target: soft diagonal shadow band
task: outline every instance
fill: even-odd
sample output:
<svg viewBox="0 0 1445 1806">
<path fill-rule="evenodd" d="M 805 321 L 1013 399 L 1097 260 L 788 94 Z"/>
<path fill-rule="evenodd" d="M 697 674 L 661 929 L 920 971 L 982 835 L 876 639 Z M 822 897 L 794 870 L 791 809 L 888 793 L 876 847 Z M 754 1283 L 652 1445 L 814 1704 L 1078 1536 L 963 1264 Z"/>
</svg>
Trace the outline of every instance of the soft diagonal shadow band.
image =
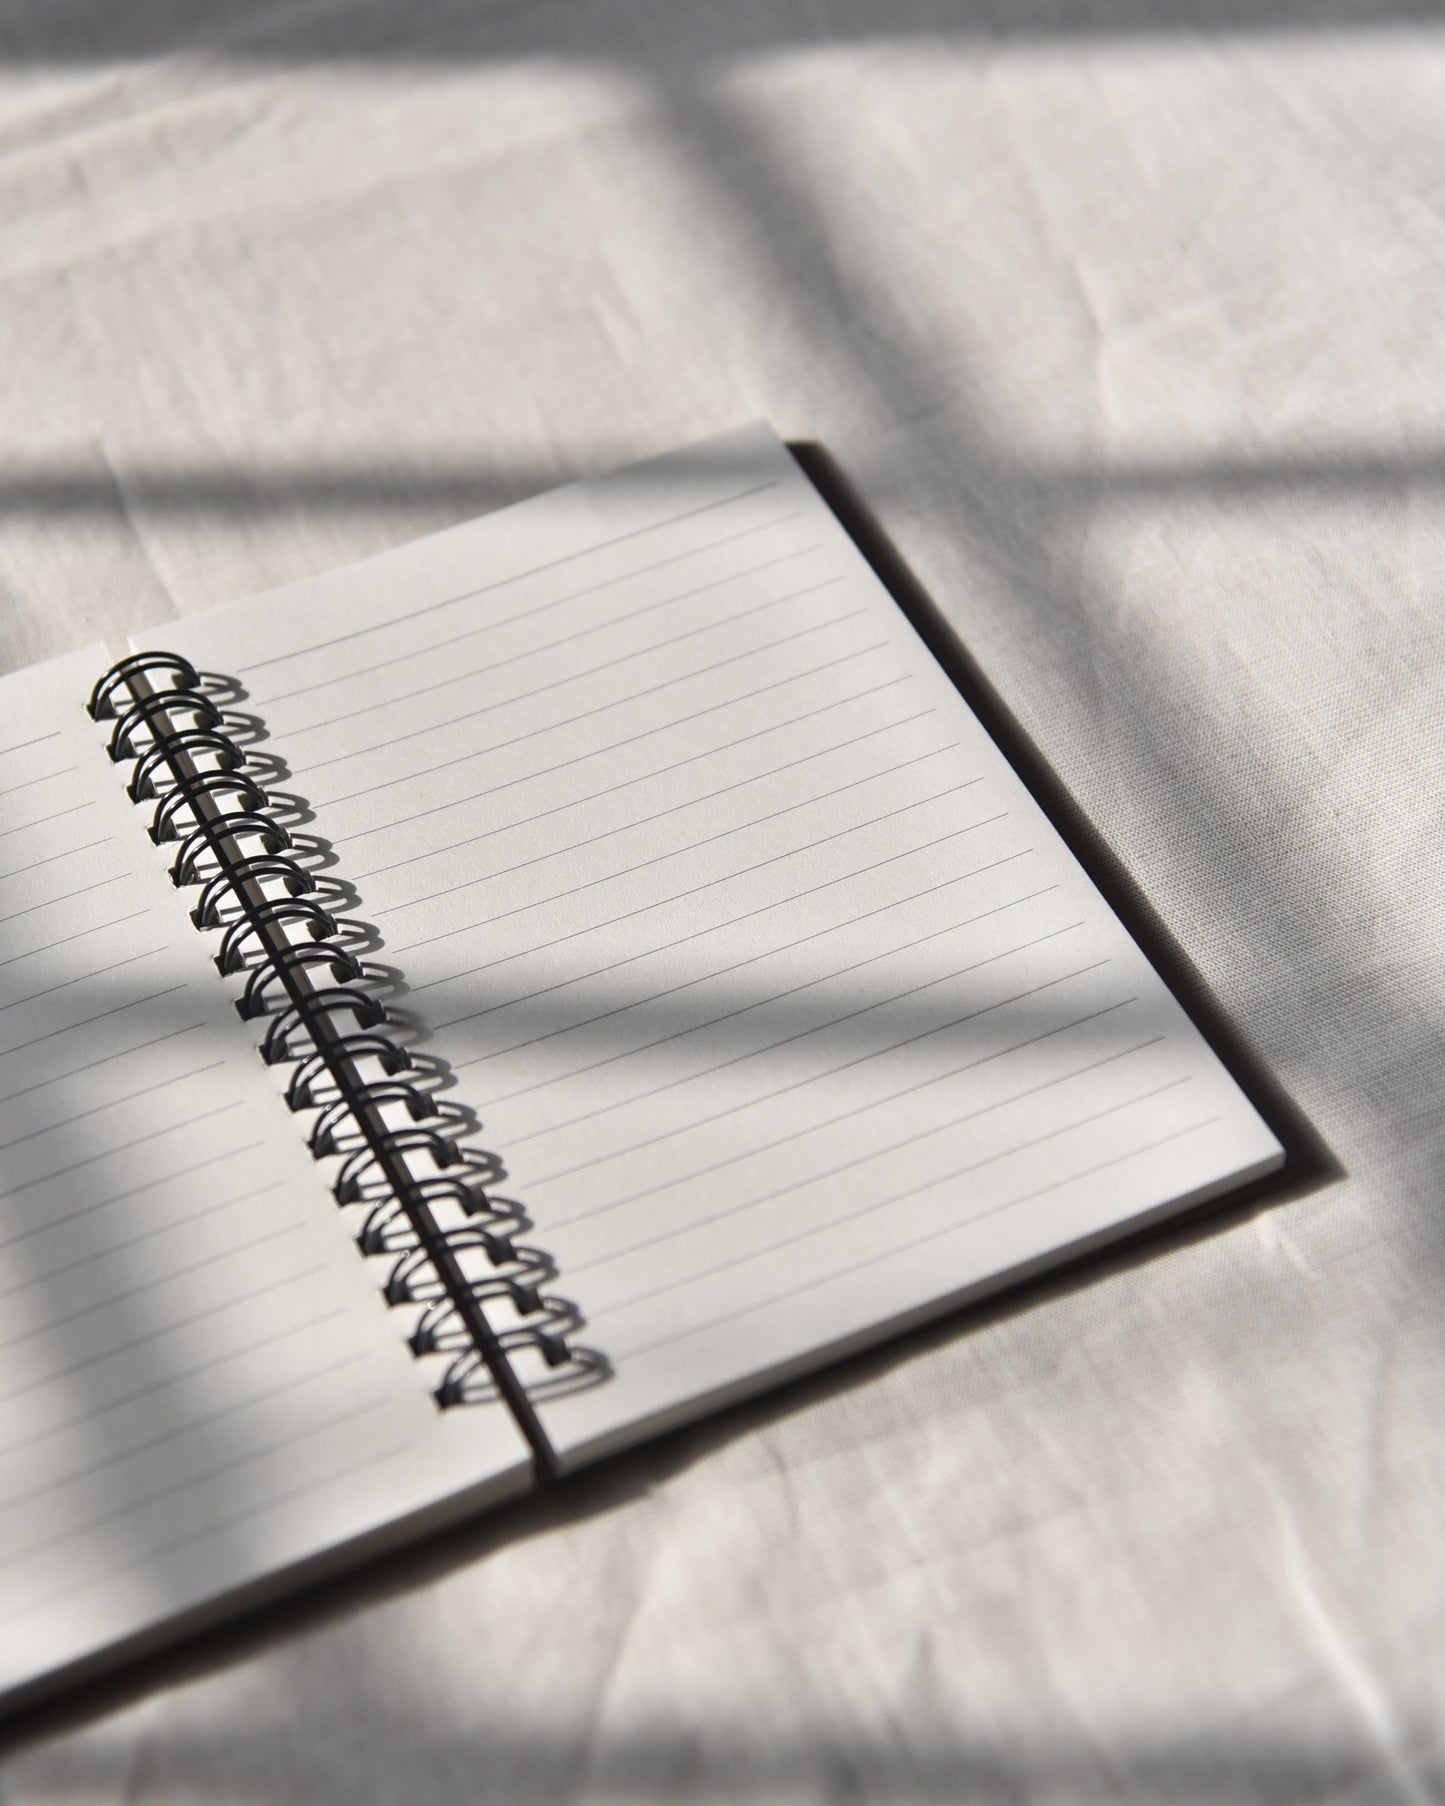
<svg viewBox="0 0 1445 1806">
<path fill-rule="evenodd" d="M 185 468 L 136 465 L 117 476 L 57 462 L 14 467 L 0 482 L 0 518 L 93 517 L 115 512 L 122 499 L 128 510 L 155 516 L 241 518 L 302 513 L 350 516 L 381 508 L 466 518 L 544 491 L 580 473 L 626 461 L 623 447 L 578 447 L 574 469 L 431 459 L 424 468 L 397 470 L 360 460 L 285 466 Z M 1063 510 L 1186 498 L 1264 504 L 1284 496 L 1333 502 L 1355 498 L 1374 501 L 1445 489 L 1445 450 L 1405 453 L 1342 448 L 1336 453 L 1255 457 L 1221 456 L 1113 462 L 1093 467 L 1035 462 L 999 472 L 999 482 L 1017 481 L 1040 503 Z"/>
<path fill-rule="evenodd" d="M 217 0 L 139 0 L 123 6 L 96 7 L 91 0 L 14 0 L 0 11 L 0 64 L 109 64 L 191 52 L 256 64 L 283 65 L 355 59 L 427 65 L 538 55 L 570 57 L 640 68 L 654 61 L 655 49 L 705 62 L 818 43 L 951 36 L 960 40 L 1016 42 L 1291 32 L 1320 33 L 1440 24 L 1439 0 L 1149 0 L 924 0 L 834 0 L 830 3 L 713 8 L 693 23 L 658 16 L 659 34 L 640 29 L 635 9 L 615 5 L 584 9 L 559 19 L 559 9 L 496 1 L 468 7 L 451 0 L 427 0 L 402 8 L 390 0 L 344 0 L 279 8 L 268 0 L 223 5 Z"/>
</svg>

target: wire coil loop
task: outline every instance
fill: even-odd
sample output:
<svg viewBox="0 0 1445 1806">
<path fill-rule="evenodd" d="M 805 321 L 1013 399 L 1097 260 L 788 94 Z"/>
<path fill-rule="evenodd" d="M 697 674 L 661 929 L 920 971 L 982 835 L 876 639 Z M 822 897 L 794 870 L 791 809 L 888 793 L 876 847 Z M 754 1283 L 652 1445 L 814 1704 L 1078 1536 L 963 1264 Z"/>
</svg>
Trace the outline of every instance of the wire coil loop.
<svg viewBox="0 0 1445 1806">
<path fill-rule="evenodd" d="M 221 931 L 215 962 L 222 975 L 246 975 L 235 1006 L 242 1017 L 268 1023 L 258 1051 L 267 1064 L 296 1062 L 284 1096 L 292 1111 L 316 1111 L 307 1142 L 316 1159 L 340 1159 L 331 1187 L 339 1205 L 367 1209 L 356 1240 L 364 1255 L 391 1259 L 382 1291 L 389 1303 L 419 1310 L 407 1339 L 416 1354 L 447 1357 L 435 1397 L 442 1408 L 515 1393 L 510 1356 L 529 1349 L 550 1370 L 574 1364 L 583 1378 L 596 1359 L 568 1346 L 575 1314 L 540 1290 L 554 1272 L 547 1258 L 514 1242 L 521 1212 L 489 1190 L 503 1174 L 495 1155 L 462 1146 L 434 1123 L 448 1114 L 422 1085 L 395 1076 L 418 1065 L 387 1030 L 389 1015 L 372 988 L 376 977 L 342 942 L 343 923 L 316 896 L 318 881 L 303 862 L 311 843 L 298 848 L 253 772 L 281 770 L 274 760 L 252 759 L 227 729 L 246 725 L 226 716 L 214 698 L 226 688 L 174 653 L 144 652 L 120 660 L 98 681 L 87 704 L 93 720 L 115 722 L 108 744 L 111 760 L 133 762 L 127 788 L 134 803 L 154 803 L 149 830 L 153 842 L 178 844 L 169 874 L 177 888 L 200 887 L 191 918 L 198 929 Z M 489 1301 L 505 1302 L 507 1321 L 495 1330 L 484 1311 Z M 328 882 L 327 899 L 344 888 Z"/>
</svg>

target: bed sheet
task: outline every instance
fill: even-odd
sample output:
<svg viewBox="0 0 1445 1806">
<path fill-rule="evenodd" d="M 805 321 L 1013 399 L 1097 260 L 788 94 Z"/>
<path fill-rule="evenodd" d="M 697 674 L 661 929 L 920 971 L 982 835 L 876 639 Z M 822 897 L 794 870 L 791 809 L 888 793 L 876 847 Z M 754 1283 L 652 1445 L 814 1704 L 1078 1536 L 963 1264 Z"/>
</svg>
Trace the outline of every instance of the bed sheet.
<svg viewBox="0 0 1445 1806">
<path fill-rule="evenodd" d="M 39 658 L 313 572 L 564 480 L 759 416 L 825 453 L 1048 767 L 1292 1138 L 1294 1180 L 1259 1204 L 926 1333 L 663 1443 L 36 1717 L 0 1758 L 5 1806 L 295 1801 L 534 1802 L 1417 1802 L 1445 1798 L 1445 1641 L 1442 1167 L 1441 683 L 1445 542 L 1445 23 L 1411 0 L 1025 0 L 238 0 L 4 0 L 0 7 L 1 668 Z"/>
</svg>

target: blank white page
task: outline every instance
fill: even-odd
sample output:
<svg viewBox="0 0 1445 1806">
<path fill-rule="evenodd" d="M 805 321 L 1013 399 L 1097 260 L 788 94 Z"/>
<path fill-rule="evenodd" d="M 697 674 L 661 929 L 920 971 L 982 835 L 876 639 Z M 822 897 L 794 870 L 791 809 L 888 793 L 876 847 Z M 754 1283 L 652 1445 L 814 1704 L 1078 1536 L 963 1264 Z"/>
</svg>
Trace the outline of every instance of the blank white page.
<svg viewBox="0 0 1445 1806">
<path fill-rule="evenodd" d="M 179 629 L 180 651 L 241 678 L 350 878 L 494 1144 L 612 1375 L 606 1384 L 542 1405 L 545 1428 L 568 1461 L 631 1439 L 1275 1167 L 1283 1154 L 785 449 L 758 426 L 552 495 Z"/>
<path fill-rule="evenodd" d="M 0 1693 L 66 1667 L 470 1489 L 482 1497 L 526 1483 L 526 1450 L 504 1410 L 439 1414 L 377 1290 L 383 1275 L 356 1252 L 241 1019 L 162 861 L 82 705 L 108 660 L 100 646 L 0 680 Z"/>
</svg>

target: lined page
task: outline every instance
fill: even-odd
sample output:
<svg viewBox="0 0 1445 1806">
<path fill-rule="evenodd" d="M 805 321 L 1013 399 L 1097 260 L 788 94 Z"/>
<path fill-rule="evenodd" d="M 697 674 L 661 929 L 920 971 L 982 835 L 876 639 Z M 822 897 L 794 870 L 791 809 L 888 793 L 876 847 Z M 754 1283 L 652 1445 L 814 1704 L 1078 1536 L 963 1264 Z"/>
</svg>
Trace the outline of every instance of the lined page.
<svg viewBox="0 0 1445 1806">
<path fill-rule="evenodd" d="M 100 647 L 0 680 L 0 1399 L 0 1691 L 13 1688 L 483 1481 L 507 1489 L 525 1476 L 524 1449 L 504 1412 L 468 1413 L 470 1429 L 440 1419 L 376 1291 L 378 1276 L 351 1245 L 267 1073 L 165 871 L 82 703 L 108 660 Z"/>
<path fill-rule="evenodd" d="M 753 429 L 562 492 L 181 629 L 180 650 L 210 667 L 239 675 L 396 964 L 485 1126 L 613 1377 L 603 1387 L 542 1405 L 548 1433 L 575 1460 L 752 1388 L 1278 1164 L 1281 1152 L 800 471 L 766 428 Z"/>
</svg>

